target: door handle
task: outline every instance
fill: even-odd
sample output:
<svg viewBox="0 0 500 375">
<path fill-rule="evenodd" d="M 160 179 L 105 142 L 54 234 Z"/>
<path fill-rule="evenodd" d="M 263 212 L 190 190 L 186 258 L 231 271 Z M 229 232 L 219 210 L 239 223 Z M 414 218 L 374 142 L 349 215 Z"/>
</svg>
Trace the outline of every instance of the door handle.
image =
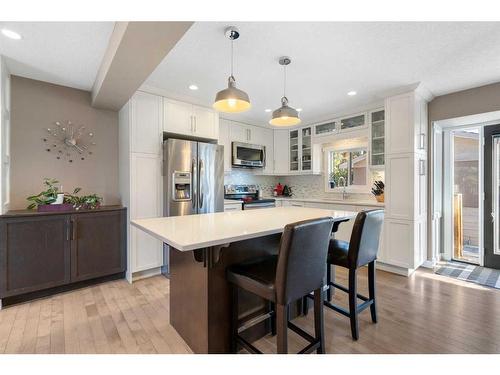
<svg viewBox="0 0 500 375">
<path fill-rule="evenodd" d="M 192 208 L 194 209 L 196 208 L 197 198 L 197 190 L 196 185 L 193 181 L 197 175 L 196 159 L 194 158 L 192 159 L 191 172 L 191 179 L 192 199 Z"/>
<path fill-rule="evenodd" d="M 495 220 L 495 212 L 493 212 L 495 211 L 491 212 L 491 219 L 493 223 Z"/>
<path fill-rule="evenodd" d="M 71 236 L 71 240 L 76 240 L 78 237 L 77 225 L 77 221 L 73 219 L 71 221 L 71 229 L 72 234 Z"/>
<path fill-rule="evenodd" d="M 419 142 L 419 149 L 423 150 L 424 148 L 425 150 L 425 135 L 424 133 L 420 133 Z"/>
<path fill-rule="evenodd" d="M 420 176 L 424 176 L 425 174 L 425 160 L 423 159 L 419 159 L 419 174 Z"/>
<path fill-rule="evenodd" d="M 199 209 L 202 209 L 203 207 L 203 198 L 204 200 L 202 185 L 202 176 L 204 172 L 204 165 L 203 160 L 200 159 L 199 162 L 199 175 L 198 179 L 199 187 Z"/>
</svg>

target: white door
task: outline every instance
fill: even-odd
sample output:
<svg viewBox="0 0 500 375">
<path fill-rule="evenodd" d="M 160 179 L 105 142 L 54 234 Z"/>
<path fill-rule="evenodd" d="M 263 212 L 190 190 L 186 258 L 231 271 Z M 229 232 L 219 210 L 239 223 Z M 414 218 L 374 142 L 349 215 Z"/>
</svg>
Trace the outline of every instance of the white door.
<svg viewBox="0 0 500 375">
<path fill-rule="evenodd" d="M 218 139 L 218 123 L 217 119 L 218 117 L 217 113 L 210 109 L 202 107 L 193 106 L 193 117 L 194 125 L 193 123 L 194 131 L 195 135 L 199 137 L 211 139 Z"/>
<path fill-rule="evenodd" d="M 230 140 L 233 142 L 238 142 L 249 143 L 250 141 L 250 132 L 247 126 L 234 122 L 230 122 Z"/>
<path fill-rule="evenodd" d="M 161 133 L 162 131 L 162 97 L 138 91 L 132 99 L 131 116 L 131 151 L 134 152 L 146 153 L 158 155 L 160 154 L 162 139 Z"/>
<path fill-rule="evenodd" d="M 164 118 L 163 131 L 171 133 L 185 135 L 192 135 L 194 128 L 194 123 L 192 109 L 193 111 L 193 106 L 190 104 L 164 99 Z"/>
<path fill-rule="evenodd" d="M 130 215 L 131 219 L 141 218 L 162 217 L 162 185 L 161 158 L 157 156 L 146 154 L 137 154 L 133 153 L 131 157 L 131 178 L 132 182 L 131 187 Z M 131 226 L 131 240 L 130 249 L 132 264 L 132 272 L 136 272 L 161 266 L 163 262 L 162 255 L 162 242 L 140 230 L 135 229 L 135 227 Z"/>
<path fill-rule="evenodd" d="M 227 120 L 221 119 L 219 123 L 219 139 L 218 144 L 224 146 L 224 171 L 226 172 L 231 171 L 231 145 L 230 136 L 229 132 L 231 124 Z"/>
</svg>

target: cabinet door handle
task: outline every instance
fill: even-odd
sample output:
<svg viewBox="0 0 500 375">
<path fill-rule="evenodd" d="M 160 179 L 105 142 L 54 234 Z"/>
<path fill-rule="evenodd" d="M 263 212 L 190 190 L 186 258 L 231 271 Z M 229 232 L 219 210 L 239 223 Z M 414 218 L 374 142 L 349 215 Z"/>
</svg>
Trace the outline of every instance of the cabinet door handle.
<svg viewBox="0 0 500 375">
<path fill-rule="evenodd" d="M 419 174 L 420 176 L 424 176 L 425 174 L 425 160 L 421 159 L 419 159 Z"/>
<path fill-rule="evenodd" d="M 419 149 L 421 149 L 421 150 L 425 149 L 425 135 L 424 133 L 420 133 L 419 138 Z"/>
<path fill-rule="evenodd" d="M 76 240 L 78 238 L 77 225 L 77 221 L 72 219 L 71 222 L 71 232 L 72 232 L 71 236 L 71 240 Z"/>
<path fill-rule="evenodd" d="M 67 222 L 66 227 L 66 240 L 69 241 L 71 240 L 71 228 L 72 222 L 71 220 Z"/>
</svg>

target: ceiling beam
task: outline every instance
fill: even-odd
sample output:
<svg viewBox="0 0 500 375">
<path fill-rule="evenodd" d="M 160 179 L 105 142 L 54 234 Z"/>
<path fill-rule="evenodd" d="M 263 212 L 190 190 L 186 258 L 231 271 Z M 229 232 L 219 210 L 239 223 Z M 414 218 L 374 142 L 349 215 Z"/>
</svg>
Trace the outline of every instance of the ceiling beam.
<svg viewBox="0 0 500 375">
<path fill-rule="evenodd" d="M 119 110 L 142 84 L 193 24 L 193 22 L 116 22 L 106 51 L 92 89 L 92 105 L 98 108 Z"/>
</svg>

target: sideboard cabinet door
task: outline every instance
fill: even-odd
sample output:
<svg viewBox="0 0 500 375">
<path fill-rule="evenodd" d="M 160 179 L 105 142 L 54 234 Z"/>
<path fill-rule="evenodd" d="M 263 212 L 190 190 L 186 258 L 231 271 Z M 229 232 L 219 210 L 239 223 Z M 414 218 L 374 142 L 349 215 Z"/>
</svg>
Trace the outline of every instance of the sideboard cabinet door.
<svg viewBox="0 0 500 375">
<path fill-rule="evenodd" d="M 126 270 L 126 234 L 124 230 L 125 226 L 126 214 L 126 210 L 117 210 L 119 211 L 83 213 L 75 214 L 71 215 L 71 282 L 90 279 L 122 272 Z"/>
<path fill-rule="evenodd" d="M 70 282 L 70 264 L 69 215 L 47 215 L 49 216 L 37 217 L 7 218 L 0 220 L 0 298 L 41 290 L 66 284 Z"/>
</svg>

